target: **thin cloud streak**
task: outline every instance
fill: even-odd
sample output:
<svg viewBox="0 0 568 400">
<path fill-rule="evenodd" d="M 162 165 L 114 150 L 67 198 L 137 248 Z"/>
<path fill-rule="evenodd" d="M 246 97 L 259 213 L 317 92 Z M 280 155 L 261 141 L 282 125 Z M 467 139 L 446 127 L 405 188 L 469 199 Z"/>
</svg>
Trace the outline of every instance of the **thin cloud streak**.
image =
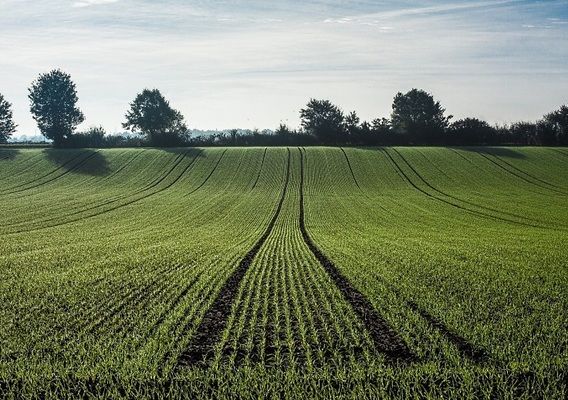
<svg viewBox="0 0 568 400">
<path fill-rule="evenodd" d="M 568 77 L 568 25 L 552 23 L 567 20 L 558 2 L 500 1 L 434 3 L 430 6 L 399 8 L 398 3 L 357 2 L 361 7 L 345 7 L 345 2 L 329 0 L 323 8 L 309 1 L 287 0 L 296 5 L 293 12 L 281 10 L 280 3 L 247 2 L 250 7 L 230 2 L 185 2 L 172 0 L 160 2 L 124 0 L 108 6 L 80 8 L 50 0 L 38 0 L 32 11 L 27 0 L 3 2 L 7 13 L 0 13 L 0 54 L 0 74 L 11 78 L 2 80 L 0 91 L 13 103 L 21 135 L 38 132 L 27 107 L 26 89 L 37 74 L 59 67 L 72 74 L 79 90 L 80 104 L 88 118 L 84 126 L 103 124 L 109 131 L 120 130 L 125 110 L 136 93 L 145 87 L 157 87 L 188 117 L 190 125 L 197 128 L 250 127 L 275 127 L 282 120 L 297 126 L 299 109 L 311 97 L 329 98 L 348 110 L 356 109 L 366 119 L 388 115 L 392 98 L 397 91 L 419 86 L 433 92 L 456 117 L 472 115 L 498 122 L 535 118 L 567 101 Z M 522 26 L 551 25 L 549 29 L 526 28 Z M 323 23 L 342 18 L 344 23 Z"/>
<path fill-rule="evenodd" d="M 116 3 L 120 0 L 82 0 L 80 1 L 74 2 L 72 6 L 76 8 L 83 8 L 93 6 L 109 4 L 114 3 Z"/>
</svg>

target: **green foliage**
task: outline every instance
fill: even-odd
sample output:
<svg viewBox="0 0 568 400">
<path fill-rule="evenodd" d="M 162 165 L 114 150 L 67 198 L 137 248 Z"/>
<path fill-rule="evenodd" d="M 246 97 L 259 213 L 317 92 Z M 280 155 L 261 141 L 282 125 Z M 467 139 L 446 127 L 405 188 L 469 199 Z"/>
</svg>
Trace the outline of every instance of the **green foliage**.
<svg viewBox="0 0 568 400">
<path fill-rule="evenodd" d="M 78 99 L 75 85 L 70 75 L 65 73 L 60 70 L 54 70 L 48 73 L 42 74 L 34 81 L 29 89 L 30 110 L 42 134 L 48 139 L 52 140 L 56 147 L 62 147 L 71 136 L 78 125 L 84 121 L 84 115 L 77 106 Z"/>
<path fill-rule="evenodd" d="M 495 128 L 491 126 L 485 121 L 474 118 L 464 118 L 466 119 L 461 119 L 454 122 L 449 126 L 449 141 L 451 144 L 466 145 L 493 144 L 497 139 L 497 132 Z"/>
<path fill-rule="evenodd" d="M 443 143 L 443 136 L 448 125 L 450 118 L 444 115 L 445 109 L 441 106 L 440 102 L 435 101 L 432 95 L 425 91 L 417 89 L 413 89 L 405 94 L 399 92 L 395 97 L 393 101 L 391 119 L 391 123 L 394 129 L 397 133 L 408 137 L 410 143 L 421 143 L 426 144 Z"/>
<path fill-rule="evenodd" d="M 126 129 L 130 129 L 132 132 L 144 134 L 149 144 L 153 146 L 163 147 L 181 145 L 185 143 L 189 137 L 189 131 L 184 121 L 183 115 L 178 111 L 172 108 L 169 103 L 163 96 L 158 89 L 145 89 L 135 97 L 135 99 L 130 105 L 130 109 L 126 115 L 126 122 L 122 125 Z"/>
<path fill-rule="evenodd" d="M 344 115 L 340 108 L 332 103 L 328 100 L 321 100 L 311 99 L 305 108 L 300 110 L 301 124 L 306 132 L 318 138 L 319 142 L 323 144 L 334 144 L 343 143 L 345 134 L 344 125 Z"/>
<path fill-rule="evenodd" d="M 313 240 L 416 354 L 417 360 L 407 365 L 390 362 L 377 352 L 361 320 L 303 241 L 299 226 L 301 173 L 299 149 L 291 148 L 289 183 L 285 191 L 288 152 L 286 148 L 140 149 L 112 149 L 106 150 L 0 149 L 0 303 L 0 389 L 5 397 L 68 398 L 88 397 L 127 398 L 277 398 L 565 398 L 568 360 L 568 279 L 566 238 L 568 233 L 568 151 L 564 148 L 435 148 L 343 149 L 314 147 L 305 149 L 303 177 L 306 227 Z M 178 364 L 178 358 L 191 341 L 200 322 L 238 263 L 265 231 L 284 192 L 283 205 L 272 230 L 242 280 L 211 365 L 189 367 Z M 489 355 L 483 362 L 471 361 L 440 328 L 440 324 Z M 439 322 L 435 325 L 416 310 L 425 311 Z"/>
<path fill-rule="evenodd" d="M 16 130 L 17 125 L 13 122 L 13 114 L 11 109 L 12 105 L 0 94 L 0 143 L 6 143 L 11 136 Z"/>
<path fill-rule="evenodd" d="M 564 145 L 568 145 L 568 105 L 563 105 L 557 110 L 553 112 L 548 114 L 544 117 L 543 121 L 551 127 L 552 133 L 555 139 L 551 139 L 552 144 Z"/>
</svg>

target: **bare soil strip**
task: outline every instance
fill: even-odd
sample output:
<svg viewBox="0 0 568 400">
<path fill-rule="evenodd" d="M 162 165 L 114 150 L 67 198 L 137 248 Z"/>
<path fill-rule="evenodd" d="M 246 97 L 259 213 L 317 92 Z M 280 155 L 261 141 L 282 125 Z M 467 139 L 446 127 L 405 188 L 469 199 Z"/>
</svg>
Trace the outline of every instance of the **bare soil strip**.
<svg viewBox="0 0 568 400">
<path fill-rule="evenodd" d="M 207 364 L 214 355 L 215 347 L 219 340 L 225 328 L 240 286 L 242 280 L 260 249 L 267 239 L 271 232 L 281 211 L 287 190 L 290 176 L 290 170 L 291 156 L 289 148 L 288 151 L 288 158 L 285 182 L 279 202 L 275 212 L 264 233 L 244 257 L 231 275 L 224 283 L 217 297 L 202 319 L 191 342 L 188 347 L 178 358 L 177 365 L 186 366 L 201 364 Z"/>
<path fill-rule="evenodd" d="M 427 311 L 421 308 L 415 303 L 411 301 L 406 301 L 406 302 L 410 309 L 417 313 L 433 327 L 437 329 L 448 341 L 452 343 L 463 356 L 477 363 L 485 361 L 488 357 L 487 353 L 482 349 L 475 346 L 470 343 L 464 338 L 460 336 L 451 330 L 441 321 L 427 312 Z"/>
<path fill-rule="evenodd" d="M 0 193 L 3 195 L 7 195 L 16 193 L 20 193 L 27 190 L 34 189 L 47 184 L 70 173 L 74 169 L 82 165 L 91 158 L 96 155 L 96 151 L 90 154 L 87 152 L 82 152 L 77 156 L 63 163 L 53 170 L 42 176 L 33 180 L 11 188 L 6 192 Z M 40 181 L 44 178 L 49 176 L 56 172 L 62 169 L 65 171 L 54 177 L 36 184 L 29 186 L 25 186 Z M 70 168 L 67 166 L 85 154 L 89 154 L 85 158 L 81 160 Z"/>
<path fill-rule="evenodd" d="M 178 182 L 181 177 L 192 167 L 198 156 L 196 156 L 175 179 L 166 186 L 157 190 L 112 207 L 89 215 L 83 216 L 49 225 L 46 225 L 38 228 L 26 229 L 8 232 L 5 234 L 12 234 L 27 233 L 65 225 L 75 222 L 98 216 L 141 201 L 164 191 L 168 189 Z M 144 189 L 140 189 L 128 194 L 119 196 L 115 199 L 103 202 L 90 207 L 81 209 L 77 211 L 63 215 L 60 215 L 41 221 L 45 223 L 58 220 L 65 217 L 71 217 L 115 203 L 122 200 L 134 197 L 135 195 L 144 193 L 157 186 L 170 175 L 183 160 L 187 153 L 184 153 L 176 158 L 175 163 L 171 169 L 164 175 L 150 185 L 146 186 Z"/>
<path fill-rule="evenodd" d="M 436 317 L 432 315 L 413 301 L 406 299 L 399 289 L 378 275 L 378 278 L 383 285 L 391 291 L 413 311 L 419 315 L 434 328 L 438 330 L 447 340 L 455 346 L 462 356 L 467 358 L 474 362 L 479 363 L 487 360 L 489 357 L 488 353 L 483 349 L 474 345 L 458 334 L 456 333 Z"/>
<path fill-rule="evenodd" d="M 560 229 L 558 228 L 552 228 L 540 225 L 536 225 L 502 217 L 480 211 L 462 206 L 437 195 L 432 194 L 416 185 L 413 181 L 401 168 L 389 153 L 387 150 L 380 149 L 390 160 L 393 166 L 400 176 L 410 185 L 415 189 L 429 198 L 446 204 L 459 209 L 467 213 L 486 219 L 493 220 L 497 220 L 517 225 L 546 229 Z M 433 189 L 434 191 L 439 193 L 437 190 Z M 428 186 L 427 182 L 424 183 Z"/>
<path fill-rule="evenodd" d="M 200 185 L 194 189 L 184 195 L 184 197 L 186 197 L 194 193 L 203 187 L 209 180 L 218 167 L 227 151 L 227 149 L 225 149 L 217 161 L 214 167 L 210 172 L 208 175 Z"/>
<path fill-rule="evenodd" d="M 399 151 L 393 148 L 392 150 L 396 153 L 408 168 L 413 172 L 415 176 L 434 192 L 458 202 L 464 203 L 468 205 L 486 210 L 498 214 L 500 214 L 525 220 L 531 223 L 539 223 L 540 221 L 533 220 L 521 215 L 511 213 L 501 210 L 496 209 L 466 200 L 460 197 L 457 197 L 443 191 L 434 186 L 423 177 Z"/>
<path fill-rule="evenodd" d="M 267 148 L 264 149 L 264 150 L 262 159 L 258 174 L 254 183 L 251 189 L 252 191 L 256 187 L 261 175 L 265 160 L 267 151 Z"/>
<path fill-rule="evenodd" d="M 349 159 L 344 149 L 342 148 L 340 148 L 345 158 L 349 169 L 351 173 L 353 179 L 357 187 L 361 190 L 361 188 L 356 178 L 353 170 Z"/>
<path fill-rule="evenodd" d="M 551 184 L 520 169 L 498 156 L 490 153 L 492 157 L 501 162 L 500 163 L 492 159 L 488 156 L 482 153 L 478 154 L 499 168 L 507 173 L 520 179 L 527 183 L 546 190 L 552 191 L 558 194 L 566 195 L 568 194 L 559 187 Z M 503 163 L 504 165 L 500 164 Z M 507 167 L 503 166 L 506 165 Z"/>
<path fill-rule="evenodd" d="M 377 350 L 386 355 L 390 360 L 399 361 L 413 361 L 416 357 L 404 342 L 383 318 L 367 298 L 352 285 L 347 278 L 343 276 L 336 266 L 333 263 L 314 243 L 308 233 L 305 224 L 304 199 L 304 155 L 301 150 L 300 207 L 300 227 L 303 238 L 306 244 L 328 274 L 337 286 L 345 298 L 350 304 L 364 325 L 373 341 Z"/>
</svg>

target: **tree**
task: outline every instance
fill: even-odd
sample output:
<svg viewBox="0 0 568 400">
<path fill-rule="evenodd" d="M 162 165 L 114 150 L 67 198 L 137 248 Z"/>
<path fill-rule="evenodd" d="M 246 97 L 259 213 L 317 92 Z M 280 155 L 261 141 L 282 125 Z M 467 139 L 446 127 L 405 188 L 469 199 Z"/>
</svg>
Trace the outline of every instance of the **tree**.
<svg viewBox="0 0 568 400">
<path fill-rule="evenodd" d="M 28 97 L 31 103 L 31 112 L 43 136 L 53 141 L 54 146 L 59 147 L 65 144 L 66 140 L 71 136 L 78 125 L 84 121 L 84 115 L 77 106 L 78 99 L 75 85 L 71 79 L 70 75 L 65 73 L 60 70 L 54 70 L 48 73 L 40 75 L 37 80 L 33 82 L 30 88 Z"/>
<path fill-rule="evenodd" d="M 231 143 L 234 147 L 235 146 L 238 144 L 239 130 L 233 128 L 228 131 L 230 138 Z"/>
<path fill-rule="evenodd" d="M 485 121 L 475 118 L 464 118 L 456 121 L 449 126 L 449 143 L 457 145 L 475 145 L 490 144 L 495 141 L 496 134 L 496 130 Z"/>
<path fill-rule="evenodd" d="M 369 138 L 368 144 L 377 145 L 385 145 L 402 144 L 403 141 L 399 140 L 395 137 L 394 137 L 390 121 L 386 118 L 375 118 L 371 123 L 371 129 L 370 131 L 371 135 Z"/>
<path fill-rule="evenodd" d="M 445 110 L 439 102 L 435 101 L 432 95 L 425 91 L 417 89 L 413 89 L 405 94 L 399 93 L 395 96 L 392 107 L 393 111 L 391 117 L 391 125 L 397 133 L 407 136 L 410 143 L 433 144 L 443 142 L 443 136 L 451 118 L 444 116 Z"/>
<path fill-rule="evenodd" d="M 356 112 L 357 111 L 353 111 L 347 115 L 344 122 L 345 130 L 352 144 L 354 142 L 359 142 L 361 138 L 361 132 L 360 119 Z"/>
<path fill-rule="evenodd" d="M 537 128 L 537 124 L 533 122 L 528 122 L 520 121 L 522 122 L 517 122 L 511 125 L 509 128 L 510 139 L 513 143 L 523 145 L 534 145 L 538 144 Z"/>
<path fill-rule="evenodd" d="M 0 94 L 0 143 L 6 143 L 11 136 L 16 130 L 17 125 L 13 122 L 12 104 L 5 100 L 2 94 Z"/>
<path fill-rule="evenodd" d="M 557 110 L 553 112 L 548 114 L 544 116 L 544 121 L 551 125 L 556 140 L 556 144 L 561 145 L 568 145 L 568 105 L 563 105 Z"/>
<path fill-rule="evenodd" d="M 107 134 L 105 130 L 101 125 L 97 127 L 91 127 L 87 130 L 83 132 L 79 132 L 71 136 L 67 141 L 67 145 L 71 147 L 84 148 L 89 148 L 87 147 L 96 148 L 107 147 L 108 145 L 106 138 Z"/>
<path fill-rule="evenodd" d="M 327 100 L 321 100 L 311 99 L 305 108 L 300 111 L 301 125 L 307 133 L 316 137 L 322 144 L 338 144 L 343 140 L 345 135 L 344 124 L 344 115 L 340 108 L 336 106 Z"/>
<path fill-rule="evenodd" d="M 140 133 L 146 136 L 148 143 L 153 146 L 172 146 L 184 144 L 189 138 L 189 131 L 184 121 L 183 115 L 178 111 L 172 108 L 169 103 L 163 96 L 158 89 L 145 89 L 139 93 L 130 105 L 130 109 L 126 115 L 126 122 L 123 123 L 123 127 L 130 130 L 135 133 Z"/>
</svg>

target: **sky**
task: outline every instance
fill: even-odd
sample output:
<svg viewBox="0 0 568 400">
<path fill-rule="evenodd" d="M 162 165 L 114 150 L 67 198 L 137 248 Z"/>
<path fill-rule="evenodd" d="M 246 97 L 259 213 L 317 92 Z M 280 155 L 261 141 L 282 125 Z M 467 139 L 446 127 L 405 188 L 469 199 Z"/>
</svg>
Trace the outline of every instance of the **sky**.
<svg viewBox="0 0 568 400">
<path fill-rule="evenodd" d="M 0 0 L 0 91 L 13 105 L 19 135 L 34 135 L 40 133 L 29 112 L 27 89 L 39 74 L 58 68 L 70 73 L 77 86 L 80 107 L 87 118 L 79 129 L 101 125 L 110 132 L 123 131 L 121 124 L 130 101 L 144 88 L 158 88 L 186 118 L 189 127 L 197 129 L 254 128 L 276 128 L 281 121 L 297 128 L 299 124 L 299 111 L 310 98 L 329 99 L 346 111 L 356 110 L 365 120 L 390 116 L 393 95 L 417 87 L 431 92 L 455 119 L 471 116 L 497 123 L 534 120 L 568 102 L 568 0 L 445 0 L 437 1 L 397 0 L 221 0 Z"/>
</svg>

